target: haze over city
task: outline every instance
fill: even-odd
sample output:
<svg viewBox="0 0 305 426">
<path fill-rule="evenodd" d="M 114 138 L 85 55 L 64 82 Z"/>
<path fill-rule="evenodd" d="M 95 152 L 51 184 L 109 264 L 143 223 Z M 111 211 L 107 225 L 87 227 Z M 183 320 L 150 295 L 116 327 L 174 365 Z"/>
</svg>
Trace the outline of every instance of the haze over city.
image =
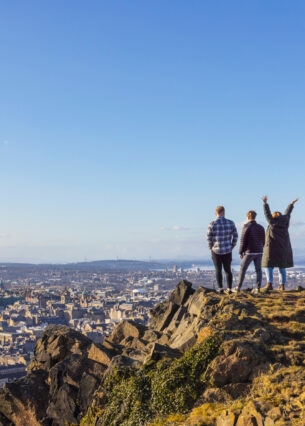
<svg viewBox="0 0 305 426">
<path fill-rule="evenodd" d="M 1 191 L 0 232 L 0 262 L 60 263 L 104 259 L 204 259 L 210 257 L 204 235 L 218 205 L 225 205 L 227 217 L 235 221 L 239 234 L 249 208 L 258 211 L 257 221 L 265 226 L 261 196 L 268 194 L 271 210 L 284 211 L 290 201 L 299 197 L 292 213 L 290 235 L 295 257 L 305 259 L 304 181 L 305 43 L 305 2 L 298 0 L 291 3 L 281 0 L 246 2 L 240 1 L 124 1 L 110 2 L 93 0 L 88 3 L 76 0 L 42 2 L 31 0 L 27 2 L 1 2 L 0 7 L 1 62 L 0 75 L 0 169 Z M 232 256 L 239 260 L 236 248 Z"/>
</svg>

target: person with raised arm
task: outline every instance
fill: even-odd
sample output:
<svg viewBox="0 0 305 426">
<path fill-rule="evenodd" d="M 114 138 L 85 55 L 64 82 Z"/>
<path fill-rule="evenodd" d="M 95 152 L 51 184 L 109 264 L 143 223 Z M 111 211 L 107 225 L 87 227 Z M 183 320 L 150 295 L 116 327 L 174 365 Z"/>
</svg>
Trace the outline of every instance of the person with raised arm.
<svg viewBox="0 0 305 426">
<path fill-rule="evenodd" d="M 271 213 L 271 212 L 268 202 L 268 198 L 265 194 L 262 198 L 264 205 L 264 212 L 268 225 L 266 232 L 266 237 L 262 261 L 262 266 L 265 271 L 267 279 L 267 285 L 261 290 L 266 291 L 273 290 L 273 271 L 276 266 L 279 270 L 279 285 L 278 290 L 283 291 L 285 290 L 286 280 L 286 268 L 293 267 L 294 265 L 293 260 L 293 256 L 289 233 L 288 231 L 290 222 L 290 216 L 295 204 L 298 200 L 298 197 L 290 203 L 283 214 L 278 211 Z"/>
</svg>

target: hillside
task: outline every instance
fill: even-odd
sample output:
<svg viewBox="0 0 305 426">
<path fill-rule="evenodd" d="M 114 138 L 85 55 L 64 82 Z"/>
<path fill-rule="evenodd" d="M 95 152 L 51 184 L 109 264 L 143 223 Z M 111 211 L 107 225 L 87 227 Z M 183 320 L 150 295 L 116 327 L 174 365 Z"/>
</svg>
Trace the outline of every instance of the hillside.
<svg viewBox="0 0 305 426">
<path fill-rule="evenodd" d="M 120 323 L 102 345 L 96 345 L 88 338 L 65 326 L 49 326 L 35 347 L 35 358 L 28 368 L 28 376 L 11 383 L 7 383 L 0 393 L 0 425 L 31 426 L 59 426 L 70 425 L 91 426 L 132 426 L 191 425 L 240 426 L 305 425 L 304 405 L 305 397 L 305 292 L 301 287 L 293 291 L 254 295 L 247 291 L 228 296 L 220 295 L 203 287 L 193 290 L 191 282 L 181 281 L 168 300 L 152 309 L 150 327 L 145 327 L 130 321 Z"/>
</svg>

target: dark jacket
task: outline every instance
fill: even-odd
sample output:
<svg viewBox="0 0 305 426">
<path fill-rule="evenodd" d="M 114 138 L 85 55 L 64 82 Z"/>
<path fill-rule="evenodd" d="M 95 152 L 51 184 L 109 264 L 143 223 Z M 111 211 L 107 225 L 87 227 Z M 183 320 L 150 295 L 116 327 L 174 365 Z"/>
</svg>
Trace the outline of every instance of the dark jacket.
<svg viewBox="0 0 305 426">
<path fill-rule="evenodd" d="M 280 216 L 273 218 L 268 204 L 264 203 L 264 211 L 267 222 L 268 221 L 269 225 L 266 231 L 266 239 L 262 261 L 262 267 L 275 267 L 284 268 L 293 267 L 293 257 L 289 234 L 288 231 L 290 219 L 290 215 L 293 209 L 293 204 L 289 204 L 284 214 Z"/>
<path fill-rule="evenodd" d="M 246 223 L 243 228 L 242 231 L 239 250 L 240 255 L 247 253 L 263 253 L 263 250 L 265 242 L 265 232 L 264 227 L 258 224 L 255 220 L 251 220 Z"/>
</svg>

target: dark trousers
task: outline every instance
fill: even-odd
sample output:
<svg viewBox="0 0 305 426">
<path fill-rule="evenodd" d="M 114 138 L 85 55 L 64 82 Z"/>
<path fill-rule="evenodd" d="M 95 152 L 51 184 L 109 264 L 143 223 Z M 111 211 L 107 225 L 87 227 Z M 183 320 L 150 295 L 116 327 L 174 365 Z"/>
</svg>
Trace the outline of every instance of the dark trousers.
<svg viewBox="0 0 305 426">
<path fill-rule="evenodd" d="M 212 251 L 212 259 L 215 267 L 216 277 L 217 284 L 219 288 L 223 288 L 223 281 L 222 268 L 224 269 L 226 277 L 227 286 L 230 290 L 232 287 L 232 278 L 233 280 L 231 268 L 232 256 L 232 252 L 224 254 L 216 254 L 216 253 Z"/>
<path fill-rule="evenodd" d="M 251 262 L 253 261 L 254 263 L 256 274 L 256 288 L 260 289 L 261 288 L 262 278 L 262 271 L 261 266 L 262 258 L 262 254 L 246 254 L 242 259 L 240 271 L 237 285 L 239 289 L 240 289 L 244 280 L 246 272 Z"/>
</svg>

